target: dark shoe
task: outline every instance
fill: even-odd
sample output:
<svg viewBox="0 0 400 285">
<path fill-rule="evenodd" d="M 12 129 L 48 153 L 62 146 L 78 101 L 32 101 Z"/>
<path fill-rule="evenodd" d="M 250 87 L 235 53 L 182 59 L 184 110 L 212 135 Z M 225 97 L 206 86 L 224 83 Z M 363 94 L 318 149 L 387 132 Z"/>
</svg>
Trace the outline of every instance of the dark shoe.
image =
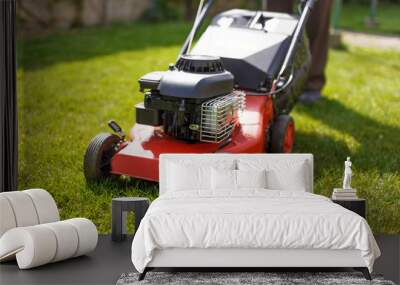
<svg viewBox="0 0 400 285">
<path fill-rule="evenodd" d="M 306 90 L 300 95 L 299 100 L 299 102 L 302 104 L 306 105 L 313 104 L 319 100 L 321 99 L 321 92 L 318 90 Z"/>
</svg>

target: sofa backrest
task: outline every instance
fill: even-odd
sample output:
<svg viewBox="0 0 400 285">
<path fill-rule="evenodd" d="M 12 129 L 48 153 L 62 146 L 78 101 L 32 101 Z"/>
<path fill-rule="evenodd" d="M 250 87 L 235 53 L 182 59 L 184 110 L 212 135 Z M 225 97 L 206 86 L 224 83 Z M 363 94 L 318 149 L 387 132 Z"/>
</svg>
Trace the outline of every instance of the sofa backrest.
<svg viewBox="0 0 400 285">
<path fill-rule="evenodd" d="M 40 189 L 30 189 L 30 190 L 6 192 L 0 193 L 0 237 L 7 231 L 16 227 L 23 227 L 59 221 L 60 219 L 58 210 L 55 202 L 53 198 L 46 190 Z"/>
<path fill-rule="evenodd" d="M 171 165 L 177 164 L 200 165 L 205 167 L 210 166 L 210 167 L 214 166 L 222 161 L 228 164 L 232 162 L 236 169 L 241 169 L 237 166 L 244 165 L 242 166 L 250 165 L 254 166 L 259 165 L 267 165 L 271 166 L 285 163 L 290 165 L 297 164 L 301 164 L 304 169 L 304 175 L 303 179 L 307 181 L 305 191 L 313 193 L 313 154 L 232 154 L 220 153 L 218 154 L 164 154 L 160 155 L 159 168 L 160 177 L 159 180 L 159 194 L 161 195 L 167 192 L 168 188 L 169 180 L 172 176 L 167 172 L 171 171 Z"/>
</svg>

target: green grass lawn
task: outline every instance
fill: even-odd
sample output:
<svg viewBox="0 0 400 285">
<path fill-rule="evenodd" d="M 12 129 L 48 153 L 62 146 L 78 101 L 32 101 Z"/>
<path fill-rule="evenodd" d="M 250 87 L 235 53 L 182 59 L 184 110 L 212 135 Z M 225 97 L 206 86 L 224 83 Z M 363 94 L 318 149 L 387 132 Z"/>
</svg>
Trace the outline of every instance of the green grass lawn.
<svg viewBox="0 0 400 285">
<path fill-rule="evenodd" d="M 131 180 L 109 181 L 103 184 L 87 186 L 84 180 L 82 168 L 83 155 L 90 140 L 97 133 L 108 130 L 106 123 L 110 118 L 115 118 L 127 132 L 134 122 L 134 104 L 142 100 L 142 95 L 138 90 L 137 79 L 146 72 L 166 69 L 168 64 L 174 61 L 188 29 L 187 24 L 138 25 L 115 25 L 108 27 L 79 30 L 38 39 L 19 42 L 19 74 L 20 173 L 19 188 L 41 187 L 49 190 L 54 196 L 61 211 L 62 218 L 82 216 L 92 219 L 102 233 L 110 231 L 110 212 L 111 198 L 117 196 L 147 196 L 153 199 L 157 196 L 157 184 Z M 400 233 L 400 122 L 400 53 L 376 51 L 350 48 L 346 50 L 331 51 L 328 69 L 328 83 L 324 92 L 325 98 L 313 107 L 297 106 L 293 113 L 297 129 L 295 152 L 311 153 L 315 154 L 315 192 L 329 196 L 332 189 L 341 185 L 344 159 L 349 155 L 353 158 L 354 168 L 353 186 L 357 188 L 360 196 L 368 199 L 368 220 L 375 233 Z"/>
<path fill-rule="evenodd" d="M 342 11 L 339 26 L 341 28 L 370 33 L 391 34 L 400 36 L 400 4 L 388 3 L 383 2 L 379 2 L 377 10 L 377 17 L 379 25 L 375 27 L 370 28 L 365 25 L 365 20 L 369 15 L 370 8 L 367 3 L 363 5 L 352 3 L 348 3 L 344 5 Z"/>
</svg>

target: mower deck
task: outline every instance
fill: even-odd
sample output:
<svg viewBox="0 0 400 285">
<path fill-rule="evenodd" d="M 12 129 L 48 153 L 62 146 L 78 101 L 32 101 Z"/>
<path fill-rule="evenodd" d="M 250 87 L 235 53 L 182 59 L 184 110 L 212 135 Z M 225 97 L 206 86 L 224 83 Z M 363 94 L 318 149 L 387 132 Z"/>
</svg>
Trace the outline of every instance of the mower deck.
<svg viewBox="0 0 400 285">
<path fill-rule="evenodd" d="M 154 127 L 146 125 L 135 124 L 131 131 L 131 140 L 122 144 L 117 153 L 112 157 L 111 164 L 111 173 L 113 174 L 130 176 L 141 179 L 152 181 L 159 181 L 159 155 L 165 153 L 213 153 L 217 152 L 232 153 L 261 153 L 266 151 L 266 131 L 270 125 L 274 116 L 272 98 L 267 94 L 254 93 L 246 92 L 246 107 L 240 117 L 239 124 L 233 133 L 230 141 L 217 144 L 200 142 L 192 143 L 176 139 L 167 135 L 158 127 Z"/>
</svg>

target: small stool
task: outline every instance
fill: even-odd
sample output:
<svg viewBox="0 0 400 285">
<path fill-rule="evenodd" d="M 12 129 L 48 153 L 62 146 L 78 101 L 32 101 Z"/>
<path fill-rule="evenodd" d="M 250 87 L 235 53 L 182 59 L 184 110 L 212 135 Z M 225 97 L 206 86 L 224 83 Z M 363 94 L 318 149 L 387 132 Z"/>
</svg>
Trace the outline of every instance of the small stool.
<svg viewBox="0 0 400 285">
<path fill-rule="evenodd" d="M 135 215 L 135 233 L 138 228 L 140 223 L 146 212 L 150 204 L 149 199 L 141 197 L 122 197 L 118 198 L 112 198 L 112 241 L 122 241 L 126 239 L 126 220 L 128 211 L 133 211 Z"/>
</svg>

